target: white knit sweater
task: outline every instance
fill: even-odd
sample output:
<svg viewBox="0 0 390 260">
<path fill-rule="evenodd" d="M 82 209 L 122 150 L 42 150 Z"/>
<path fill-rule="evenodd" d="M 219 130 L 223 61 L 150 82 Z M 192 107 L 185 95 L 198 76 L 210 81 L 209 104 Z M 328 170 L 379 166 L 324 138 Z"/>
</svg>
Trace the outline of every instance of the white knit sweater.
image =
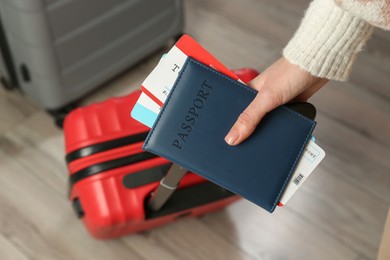
<svg viewBox="0 0 390 260">
<path fill-rule="evenodd" d="M 294 64 L 298 65 L 305 70 L 318 77 L 343 81 L 347 79 L 356 56 L 372 33 L 374 26 L 390 29 L 390 5 L 389 0 L 314 0 L 310 5 L 299 27 L 294 36 L 287 45 L 283 51 L 284 57 Z"/>
</svg>

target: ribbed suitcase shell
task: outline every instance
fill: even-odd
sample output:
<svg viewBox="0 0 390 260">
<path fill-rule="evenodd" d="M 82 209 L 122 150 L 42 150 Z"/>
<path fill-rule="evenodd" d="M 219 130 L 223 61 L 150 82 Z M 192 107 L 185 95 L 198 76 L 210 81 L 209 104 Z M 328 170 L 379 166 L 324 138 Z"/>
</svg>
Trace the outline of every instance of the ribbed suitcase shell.
<svg viewBox="0 0 390 260">
<path fill-rule="evenodd" d="M 187 173 L 182 180 L 178 189 L 162 210 L 155 212 L 148 210 L 145 204 L 150 195 L 156 188 L 163 173 L 163 168 L 167 169 L 169 165 L 168 161 L 160 157 L 151 157 L 147 154 L 146 159 L 138 160 L 140 155 L 144 154 L 141 148 L 148 128 L 134 120 L 130 116 L 130 112 L 141 92 L 137 91 L 125 97 L 113 98 L 72 111 L 66 118 L 64 124 L 65 144 L 71 183 L 70 199 L 86 227 L 92 236 L 102 239 L 111 238 L 145 230 L 174 221 L 178 218 L 199 216 L 222 208 L 238 199 L 238 197 L 192 173 Z M 126 140 L 119 145 L 114 145 L 109 141 L 116 140 Z M 151 181 L 145 180 L 151 176 L 149 171 L 154 171 Z M 115 162 L 119 163 L 113 167 L 106 165 Z M 125 178 L 129 179 L 130 184 L 126 184 Z M 76 175 L 83 178 L 73 179 Z M 79 172 L 87 174 L 82 177 Z M 122 159 L 126 163 L 121 163 Z"/>
</svg>

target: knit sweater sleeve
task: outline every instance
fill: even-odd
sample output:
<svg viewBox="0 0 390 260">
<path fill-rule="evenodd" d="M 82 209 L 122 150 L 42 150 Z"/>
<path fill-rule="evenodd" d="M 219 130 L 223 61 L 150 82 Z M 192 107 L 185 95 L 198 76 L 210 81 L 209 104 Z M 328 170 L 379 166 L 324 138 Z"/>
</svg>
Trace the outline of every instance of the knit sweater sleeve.
<svg viewBox="0 0 390 260">
<path fill-rule="evenodd" d="M 339 0 L 337 5 L 333 0 L 313 0 L 306 12 L 300 26 L 283 51 L 284 57 L 292 63 L 298 65 L 305 70 L 316 76 L 324 78 L 343 81 L 347 79 L 356 56 L 372 33 L 374 27 L 364 17 L 356 15 L 356 12 L 362 14 L 373 11 L 367 8 L 367 4 L 358 12 L 356 7 L 346 8 L 344 4 Z M 352 13 L 350 8 L 355 9 Z M 363 0 L 355 2 L 364 2 Z M 348 1 L 353 2 L 353 0 Z"/>
</svg>

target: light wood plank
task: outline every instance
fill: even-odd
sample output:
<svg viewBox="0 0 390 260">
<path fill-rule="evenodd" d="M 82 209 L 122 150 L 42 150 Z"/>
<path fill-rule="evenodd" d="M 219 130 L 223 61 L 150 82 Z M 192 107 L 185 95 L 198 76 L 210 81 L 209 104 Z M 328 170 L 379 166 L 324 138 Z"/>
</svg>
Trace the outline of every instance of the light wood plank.
<svg viewBox="0 0 390 260">
<path fill-rule="evenodd" d="M 295 214 L 288 210 L 284 209 L 277 209 L 272 215 L 266 212 L 249 202 L 242 200 L 225 210 L 214 215 L 205 216 L 203 220 L 210 228 L 231 241 L 240 247 L 245 252 L 255 259 L 337 259 L 353 259 L 357 258 L 357 254 L 347 246 L 309 222 L 308 223 L 306 218 Z"/>
<path fill-rule="evenodd" d="M 310 100 L 316 107 L 320 114 L 322 114 L 335 120 L 354 131 L 358 132 L 363 136 L 373 142 L 376 142 L 378 145 L 390 147 L 390 140 L 389 136 L 390 130 L 390 102 L 363 88 L 360 88 L 352 83 L 330 82 L 315 95 Z"/>
<path fill-rule="evenodd" d="M 139 255 L 146 259 L 154 260 L 155 259 L 179 260 L 182 260 L 173 252 L 171 252 L 165 248 L 166 247 L 157 241 L 150 239 L 148 233 L 144 233 L 140 235 L 135 235 L 127 236 L 121 239 L 122 242 L 129 248 L 130 248 Z M 167 238 L 170 239 L 170 237 Z"/>
<path fill-rule="evenodd" d="M 29 98 L 23 95 L 18 91 L 15 90 L 11 91 L 6 91 L 0 83 L 0 134 L 16 125 L 26 119 L 39 109 L 39 106 Z"/>
<path fill-rule="evenodd" d="M 6 259 L 23 260 L 28 260 L 27 256 L 22 253 L 18 247 L 13 244 L 12 243 L 9 239 L 4 237 L 1 234 L 0 236 L 0 255 L 2 259 Z"/>
<path fill-rule="evenodd" d="M 257 258 L 252 258 L 243 252 L 234 244 L 230 242 L 229 237 L 235 236 L 234 230 L 231 229 L 230 226 L 225 226 L 227 233 L 221 236 L 212 231 L 212 227 L 202 224 L 198 219 L 183 219 L 172 224 L 156 229 L 149 233 L 149 237 L 156 243 L 162 245 L 173 254 L 177 256 L 180 259 L 195 259 L 224 259 L 228 260 L 245 259 L 259 259 Z"/>
<path fill-rule="evenodd" d="M 335 240 L 340 242 L 357 253 L 368 258 L 373 258 L 377 252 L 380 239 L 380 235 L 385 218 L 386 208 L 389 204 L 389 201 L 384 201 L 375 197 L 361 189 L 353 183 L 349 183 L 349 179 L 343 178 L 330 167 L 325 167 L 316 170 L 316 173 L 308 179 L 304 186 L 289 202 L 286 208 L 292 211 L 298 216 L 305 218 L 310 225 L 316 226 Z"/>
<path fill-rule="evenodd" d="M 210 52 L 223 63 L 228 67 L 234 69 L 244 67 L 250 67 L 260 69 L 271 63 L 279 53 L 279 50 L 273 48 L 271 43 L 264 39 L 262 35 L 256 34 L 252 31 L 238 25 L 238 24 L 222 15 L 217 11 L 199 7 L 198 5 L 188 3 L 188 9 L 192 12 L 188 12 L 187 21 L 187 29 L 194 38 L 204 46 Z M 213 25 L 214 29 L 210 29 L 210 25 Z"/>
<path fill-rule="evenodd" d="M 390 154 L 390 148 L 374 142 L 368 138 L 359 134 L 353 130 L 339 124 L 319 114 L 318 119 L 319 123 L 316 130 L 317 136 L 321 146 L 327 151 L 328 155 L 324 164 L 334 167 L 340 175 L 350 178 L 355 184 L 367 192 L 374 193 L 385 201 L 389 201 L 390 195 L 390 163 L 388 159 Z"/>
<path fill-rule="evenodd" d="M 388 103 L 390 99 L 390 73 L 389 75 L 390 67 L 390 50 L 389 52 L 390 40 L 389 33 L 379 29 L 376 29 L 374 33 L 362 52 L 359 55 L 354 66 L 350 77 L 350 81 L 360 88 L 364 88 L 371 92 L 377 94 L 378 98 L 382 98 Z"/>
<path fill-rule="evenodd" d="M 25 168 L 27 172 L 39 182 L 45 185 L 50 189 L 64 198 L 66 197 L 67 177 L 68 175 L 64 159 L 64 148 L 62 132 L 54 125 L 52 120 L 48 114 L 43 111 L 34 114 L 26 121 L 13 129 L 13 131 L 8 131 L 0 137 L 0 150 L 8 156 L 10 160 Z"/>
</svg>

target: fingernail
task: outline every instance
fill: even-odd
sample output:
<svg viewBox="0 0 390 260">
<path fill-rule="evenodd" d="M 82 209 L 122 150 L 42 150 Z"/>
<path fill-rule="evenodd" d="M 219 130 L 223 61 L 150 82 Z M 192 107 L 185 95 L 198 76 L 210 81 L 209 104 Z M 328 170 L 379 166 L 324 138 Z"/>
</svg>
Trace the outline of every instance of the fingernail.
<svg viewBox="0 0 390 260">
<path fill-rule="evenodd" d="M 225 141 L 230 145 L 234 145 L 239 136 L 238 132 L 235 130 L 231 130 L 225 138 Z"/>
</svg>

